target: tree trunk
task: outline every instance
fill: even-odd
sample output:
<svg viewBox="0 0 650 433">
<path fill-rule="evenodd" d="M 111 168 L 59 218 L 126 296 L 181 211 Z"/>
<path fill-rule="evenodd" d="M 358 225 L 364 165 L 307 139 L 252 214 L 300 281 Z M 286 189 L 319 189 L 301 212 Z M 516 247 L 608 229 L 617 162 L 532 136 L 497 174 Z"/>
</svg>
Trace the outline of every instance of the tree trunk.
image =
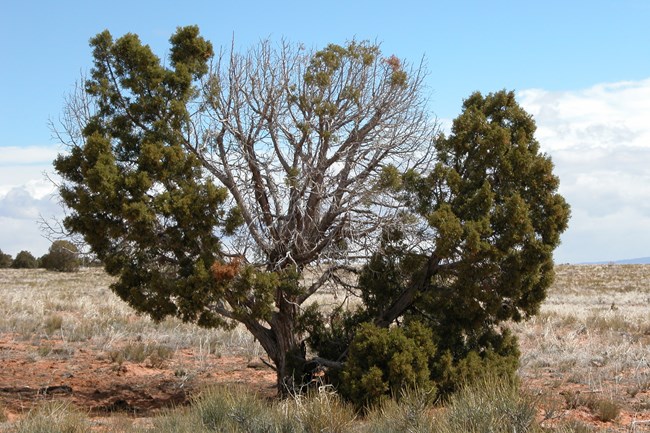
<svg viewBox="0 0 650 433">
<path fill-rule="evenodd" d="M 305 374 L 306 356 L 304 344 L 295 329 L 297 308 L 296 304 L 288 301 L 284 298 L 278 301 L 279 311 L 275 313 L 269 323 L 268 328 L 255 322 L 246 324 L 247 328 L 258 340 L 275 365 L 277 380 L 278 395 L 287 396 L 293 393 L 300 392 L 300 388 L 305 384 Z"/>
<path fill-rule="evenodd" d="M 278 301 L 279 312 L 274 315 L 271 324 L 271 328 L 274 333 L 277 344 L 277 350 L 276 355 L 273 359 L 276 365 L 278 390 L 281 395 L 285 396 L 290 393 L 299 391 L 299 389 L 303 384 L 303 371 L 306 360 L 306 355 L 303 344 L 301 343 L 300 338 L 295 329 L 297 310 L 297 305 L 293 303 L 288 302 L 283 293 Z"/>
</svg>

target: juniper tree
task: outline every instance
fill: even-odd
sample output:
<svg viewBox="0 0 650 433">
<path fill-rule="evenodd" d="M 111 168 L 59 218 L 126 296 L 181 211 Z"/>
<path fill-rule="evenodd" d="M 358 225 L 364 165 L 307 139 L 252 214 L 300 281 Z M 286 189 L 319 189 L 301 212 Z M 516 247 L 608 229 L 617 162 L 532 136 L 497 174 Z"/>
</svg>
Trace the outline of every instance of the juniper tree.
<svg viewBox="0 0 650 433">
<path fill-rule="evenodd" d="M 10 268 L 13 260 L 10 254 L 6 254 L 1 251 L 3 250 L 0 250 L 0 269 L 3 268 Z"/>
<path fill-rule="evenodd" d="M 484 265 L 473 284 L 483 287 L 490 278 L 501 278 L 488 305 L 511 302 L 515 312 L 522 310 L 521 292 L 531 304 L 522 311 L 532 313 L 550 279 L 550 255 L 566 223 L 567 211 L 547 157 L 540 155 L 531 131 L 493 134 L 474 142 L 439 137 L 427 109 L 423 91 L 424 67 L 408 65 L 394 56 L 384 56 L 377 45 L 356 41 L 312 51 L 294 45 L 263 42 L 242 55 L 231 49 L 216 53 L 195 27 L 183 27 L 172 36 L 169 61 L 162 61 L 132 33 L 114 40 L 108 30 L 91 39 L 94 64 L 90 74 L 64 110 L 64 134 L 70 151 L 57 157 L 55 167 L 63 179 L 59 192 L 69 212 L 63 223 L 71 233 L 81 235 L 109 273 L 118 277 L 112 289 L 133 307 L 159 320 L 170 315 L 208 327 L 230 327 L 240 322 L 258 339 L 276 369 L 280 392 L 302 375 L 307 359 L 305 344 L 312 333 L 328 334 L 307 324 L 315 309 L 306 307 L 321 289 L 343 283 L 367 302 L 364 320 L 383 328 L 423 308 L 441 308 L 431 288 L 439 280 L 464 288 L 472 285 L 472 277 L 461 273 Z M 387 257 L 392 232 L 418 236 L 413 261 Z M 369 273 L 386 262 L 406 277 L 381 295 Z M 365 262 L 358 290 L 340 278 L 341 269 L 356 273 Z M 487 153 L 494 138 L 495 163 L 476 161 L 475 152 Z M 345 363 L 345 350 L 337 350 L 337 359 L 317 359 L 336 368 Z M 525 290 L 499 291 L 506 280 L 516 283 L 526 280 Z M 523 166 L 507 166 L 507 153 L 522 154 Z M 519 130 L 507 118 L 502 130 Z M 537 184 L 525 178 L 532 174 L 543 176 Z M 392 249 L 399 255 L 412 254 L 401 247 Z M 468 321 L 478 321 L 480 314 L 473 310 Z M 429 313 L 433 324 L 442 312 Z"/>
<path fill-rule="evenodd" d="M 560 241 L 560 234 L 567 228 L 569 207 L 557 191 L 560 181 L 553 175 L 551 158 L 539 152 L 539 143 L 534 139 L 535 121 L 517 103 L 513 92 L 500 91 L 486 96 L 474 92 L 464 103 L 462 113 L 454 121 L 449 137 L 439 136 L 435 144 L 436 164 L 430 172 L 411 170 L 401 173 L 387 165 L 385 181 L 404 205 L 404 218 L 409 224 L 385 225 L 381 244 L 363 268 L 359 282 L 363 306 L 345 321 L 334 321 L 328 329 L 321 328 L 322 318 L 312 318 L 312 334 L 319 337 L 316 346 L 339 339 L 338 356 L 345 355 L 351 344 L 364 348 L 368 344 L 344 329 L 365 322 L 384 328 L 399 322 L 425 324 L 433 334 L 436 352 L 430 359 L 431 377 L 440 391 L 450 391 L 460 382 L 487 370 L 513 376 L 519 356 L 516 340 L 502 324 L 507 321 L 519 321 L 536 313 L 553 279 L 553 251 Z M 374 358 L 385 374 L 382 378 L 369 377 L 370 369 L 346 371 L 344 375 L 354 393 L 368 396 L 384 383 L 387 392 L 394 375 L 386 361 L 387 349 L 380 353 L 369 349 L 355 355 L 355 364 Z M 387 330 L 382 338 L 389 339 L 393 334 Z M 406 359 L 416 362 L 418 353 Z M 415 386 L 414 377 L 405 379 Z"/>
<path fill-rule="evenodd" d="M 13 260 L 11 264 L 11 268 L 22 269 L 33 269 L 38 267 L 38 260 L 28 251 L 24 250 L 19 252 Z"/>
<path fill-rule="evenodd" d="M 57 240 L 52 243 L 47 254 L 46 254 L 40 258 L 41 267 L 49 270 L 61 272 L 74 272 L 78 271 L 80 266 L 79 251 L 77 246 L 73 242 L 66 240 Z"/>
</svg>

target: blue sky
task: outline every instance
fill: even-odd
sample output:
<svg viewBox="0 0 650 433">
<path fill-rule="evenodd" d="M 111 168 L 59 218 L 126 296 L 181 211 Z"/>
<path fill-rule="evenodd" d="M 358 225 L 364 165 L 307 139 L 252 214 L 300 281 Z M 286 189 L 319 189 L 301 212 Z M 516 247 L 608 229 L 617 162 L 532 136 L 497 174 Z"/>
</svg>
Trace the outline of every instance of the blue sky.
<svg viewBox="0 0 650 433">
<path fill-rule="evenodd" d="M 89 38 L 107 28 L 117 37 L 127 32 L 136 33 L 160 55 L 165 57 L 168 39 L 178 25 L 199 24 L 203 35 L 217 46 L 230 44 L 234 34 L 236 46 L 244 49 L 262 39 L 285 39 L 315 48 L 356 38 L 381 42 L 383 52 L 418 63 L 424 56 L 429 73 L 427 83 L 432 113 L 447 123 L 459 113 L 462 100 L 477 89 L 485 93 L 506 88 L 517 91 L 520 103 L 536 117 L 541 148 L 552 156 L 562 183 L 561 191 L 573 206 L 573 220 L 556 255 L 557 262 L 578 262 L 650 256 L 650 155 L 650 4 L 647 0 L 537 1 L 330 1 L 326 2 L 282 1 L 221 2 L 217 1 L 76 1 L 4 2 L 0 16 L 0 177 L 0 249 L 13 255 L 24 248 L 40 256 L 50 243 L 42 238 L 35 223 L 39 215 L 50 216 L 60 213 L 41 172 L 51 170 L 51 161 L 61 149 L 51 137 L 48 120 L 57 121 L 67 94 L 90 64 Z"/>
</svg>

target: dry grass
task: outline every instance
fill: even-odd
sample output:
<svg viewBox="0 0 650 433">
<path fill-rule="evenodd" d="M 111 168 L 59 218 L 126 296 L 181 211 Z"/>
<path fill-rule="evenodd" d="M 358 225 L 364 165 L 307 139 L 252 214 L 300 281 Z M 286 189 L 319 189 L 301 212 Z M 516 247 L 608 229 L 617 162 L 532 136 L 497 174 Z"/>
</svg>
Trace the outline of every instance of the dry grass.
<svg viewBox="0 0 650 433">
<path fill-rule="evenodd" d="M 130 359 L 139 361 L 142 356 L 166 359 L 175 350 L 192 348 L 199 358 L 222 353 L 255 358 L 262 354 L 261 348 L 244 328 L 239 327 L 232 331 L 208 330 L 170 318 L 158 324 L 144 315 L 137 314 L 108 288 L 113 280 L 100 269 L 84 269 L 77 273 L 60 273 L 41 270 L 3 269 L 0 273 L 0 332 L 18 341 L 33 342 L 36 356 L 52 356 L 57 354 L 48 350 L 48 344 L 42 342 L 51 339 L 60 339 L 65 343 L 83 342 L 111 357 Z"/>
<path fill-rule="evenodd" d="M 543 393 L 556 396 L 564 388 L 581 395 L 581 399 L 572 406 L 588 409 L 595 418 L 603 421 L 616 419 L 622 409 L 633 416 L 646 418 L 650 416 L 649 393 L 650 383 L 650 312 L 648 305 L 650 298 L 650 265 L 604 265 L 574 266 L 564 265 L 556 267 L 556 281 L 538 315 L 526 322 L 514 325 L 522 347 L 520 374 L 524 383 Z M 571 406 L 567 400 L 565 407 Z"/>
<path fill-rule="evenodd" d="M 634 420 L 650 419 L 650 265 L 605 265 L 575 266 L 563 265 L 556 268 L 557 277 L 539 314 L 526 322 L 511 325 L 519 337 L 522 350 L 520 373 L 524 389 L 536 396 L 543 425 L 553 426 L 554 431 L 627 431 Z M 172 319 L 157 324 L 134 311 L 110 291 L 111 278 L 98 269 L 83 270 L 78 273 L 55 273 L 42 270 L 23 270 L 3 269 L 0 273 L 0 331 L 5 341 L 32 344 L 34 358 L 69 357 L 80 343 L 101 353 L 116 364 L 128 359 L 153 364 L 169 362 L 174 351 L 190 348 L 199 360 L 214 355 L 242 355 L 250 359 L 263 355 L 261 348 L 243 328 L 231 331 L 207 330 Z M 383 413 L 403 413 L 403 419 L 429 426 L 430 419 L 419 418 L 406 407 L 391 408 L 386 406 Z M 346 301 L 345 297 L 328 290 L 318 301 L 331 307 Z M 168 431 L 175 431 L 171 426 L 184 416 L 179 411 L 156 421 L 158 427 L 168 424 Z M 33 416 L 43 417 L 48 410 L 56 412 L 61 408 L 53 406 Z M 188 365 L 170 366 L 186 375 Z M 304 414 L 315 413 L 324 407 L 301 406 L 310 409 Z M 572 419 L 572 412 L 583 413 L 582 418 Z M 638 432 L 649 426 L 639 424 Z M 127 421 L 119 420 L 127 431 Z M 0 423 L 4 414 L 0 405 Z M 592 427 L 600 422 L 602 427 Z"/>
</svg>

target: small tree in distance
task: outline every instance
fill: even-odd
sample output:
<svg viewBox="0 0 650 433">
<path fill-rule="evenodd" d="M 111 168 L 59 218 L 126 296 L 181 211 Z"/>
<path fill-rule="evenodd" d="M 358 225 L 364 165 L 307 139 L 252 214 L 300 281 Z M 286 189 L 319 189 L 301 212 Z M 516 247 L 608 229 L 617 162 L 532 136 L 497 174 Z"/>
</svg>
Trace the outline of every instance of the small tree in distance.
<svg viewBox="0 0 650 433">
<path fill-rule="evenodd" d="M 75 272 L 79 270 L 80 264 L 78 248 L 72 242 L 64 240 L 56 240 L 51 245 L 47 254 L 44 255 L 41 259 L 41 265 L 44 269 L 61 272 Z"/>
<path fill-rule="evenodd" d="M 3 253 L 1 249 L 0 252 L 0 269 L 3 268 L 7 268 L 11 267 L 12 261 L 13 261 L 11 256 L 12 255 Z"/>
<path fill-rule="evenodd" d="M 428 364 L 431 381 L 441 384 L 470 364 L 484 367 L 495 359 L 512 359 L 517 345 L 498 325 L 507 320 L 520 320 L 536 311 L 552 278 L 552 253 L 568 221 L 568 206 L 557 193 L 558 183 L 549 158 L 539 152 L 534 123 L 508 92 L 470 96 L 448 139 L 435 131 L 422 94 L 424 67 L 412 67 L 393 56 L 383 57 L 377 45 L 355 41 L 314 52 L 284 44 L 276 48 L 266 41 L 244 54 L 223 52 L 215 58 L 212 45 L 200 36 L 197 27 L 183 27 L 172 36 L 169 68 L 131 33 L 116 40 L 106 31 L 92 39 L 94 63 L 91 76 L 66 108 L 63 119 L 69 152 L 58 157 L 54 166 L 63 179 L 59 192 L 70 213 L 63 222 L 69 231 L 81 235 L 109 273 L 119 278 L 111 288 L 135 308 L 159 319 L 171 315 L 209 327 L 229 327 L 241 322 L 259 341 L 276 369 L 279 392 L 288 393 L 316 363 L 331 368 L 331 376 L 368 383 L 374 396 L 408 383 L 415 367 Z M 313 299 L 317 293 L 334 288 L 362 300 L 360 309 L 324 315 Z M 414 368 L 393 369 L 398 376 L 390 378 L 391 365 L 376 365 L 370 378 L 364 378 L 363 350 L 380 351 L 393 350 L 393 356 L 373 355 L 379 364 L 414 361 Z M 367 395 L 362 386 L 347 387 L 351 397 Z M 425 353 L 416 353 L 425 335 L 432 339 Z M 405 326 L 405 331 L 382 335 L 394 326 Z M 360 278 L 343 278 L 343 270 Z"/>
<path fill-rule="evenodd" d="M 38 267 L 38 261 L 29 251 L 23 250 L 18 253 L 14 259 L 11 265 L 12 268 L 21 269 L 33 269 Z"/>
</svg>

